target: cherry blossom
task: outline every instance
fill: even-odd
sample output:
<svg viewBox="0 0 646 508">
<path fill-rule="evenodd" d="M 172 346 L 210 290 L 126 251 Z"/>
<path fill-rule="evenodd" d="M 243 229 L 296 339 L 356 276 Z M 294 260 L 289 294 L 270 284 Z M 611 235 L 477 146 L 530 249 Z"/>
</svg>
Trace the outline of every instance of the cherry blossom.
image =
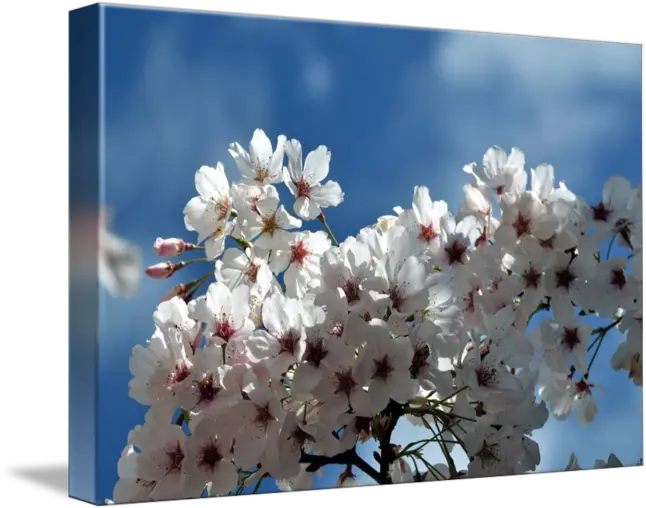
<svg viewBox="0 0 646 508">
<path fill-rule="evenodd" d="M 129 396 L 148 408 L 144 424 L 133 428 L 119 460 L 113 503 L 240 494 L 271 480 L 281 490 L 312 489 L 314 477 L 332 465 L 338 466 L 337 487 L 360 485 L 362 477 L 381 484 L 520 474 L 536 471 L 541 462 L 541 445 L 531 434 L 549 421 L 576 418 L 582 426 L 594 423 L 604 391 L 598 374 L 599 350 L 609 347 L 609 367 L 641 388 L 643 379 L 641 189 L 619 175 L 606 181 L 600 196 L 589 203 L 558 179 L 554 167 L 546 162 L 526 171 L 523 151 L 489 147 L 480 166 L 472 162 L 463 169 L 473 180 L 462 187 L 464 197 L 454 215 L 435 187 L 414 186 L 411 208 L 396 207 L 338 243 L 323 209 L 340 205 L 345 197 L 338 183 L 327 179 L 331 165 L 330 150 L 320 144 L 304 158 L 300 141 L 279 136 L 275 148 L 261 129 L 254 131 L 248 152 L 235 142 L 228 148 L 243 178 L 230 184 L 222 165 L 199 167 L 194 179 L 198 194 L 183 210 L 186 229 L 197 234 L 197 244 L 180 237 L 158 238 L 152 248 L 161 257 L 190 256 L 203 249 L 206 257 L 155 263 L 146 271 L 152 279 L 181 278 L 188 263 L 206 267 L 201 277 L 177 284 L 152 311 L 152 337 L 131 351 Z M 429 434 L 427 439 L 401 443 L 395 431 L 404 421 Z M 589 467 L 620 467 L 622 462 L 612 454 Z M 359 453 L 366 442 L 375 442 L 376 454 L 367 458 Z M 319 230 L 302 229 L 303 221 L 319 218 Z M 294 197 L 291 204 L 281 204 L 280 185 Z M 469 462 L 459 471 L 453 457 L 459 451 Z M 424 456 L 431 447 L 445 458 L 439 461 Z M 573 454 L 565 470 L 582 468 Z"/>
</svg>

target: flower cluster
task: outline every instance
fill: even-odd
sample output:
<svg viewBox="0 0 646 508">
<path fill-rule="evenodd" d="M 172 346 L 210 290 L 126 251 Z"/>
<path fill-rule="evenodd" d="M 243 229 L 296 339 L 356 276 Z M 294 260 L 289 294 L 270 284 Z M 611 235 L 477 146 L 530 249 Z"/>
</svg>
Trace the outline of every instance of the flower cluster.
<svg viewBox="0 0 646 508">
<path fill-rule="evenodd" d="M 149 276 L 167 279 L 188 264 L 202 261 L 210 267 L 203 277 L 175 286 L 153 313 L 155 331 L 146 344 L 134 347 L 131 362 L 130 396 L 149 408 L 145 422 L 131 431 L 121 458 L 114 503 L 239 494 L 270 476 L 283 491 L 311 488 L 313 475 L 329 464 L 344 464 L 337 486 L 356 485 L 359 471 L 378 484 L 516 474 L 536 470 L 541 452 L 531 433 L 544 425 L 549 415 L 565 419 L 572 411 L 585 423 L 596 417 L 595 382 L 590 369 L 605 338 L 615 328 L 627 336 L 612 358 L 613 369 L 624 370 L 639 387 L 642 381 L 641 191 L 619 176 L 606 181 L 600 202 L 589 204 L 555 179 L 552 166 L 544 164 L 526 172 L 523 152 L 490 147 L 480 165 L 473 163 L 463 168 L 471 177 L 457 215 L 422 186 L 415 187 L 410 207 L 400 208 L 338 244 L 323 211 L 341 204 L 345 197 L 338 183 L 328 180 L 330 151 L 323 145 L 303 156 L 300 142 L 279 136 L 275 148 L 262 130 L 255 130 L 248 151 L 236 142 L 228 147 L 242 179 L 230 184 L 222 164 L 198 169 L 195 175 L 197 194 L 184 208 L 185 228 L 198 234 L 196 245 L 177 238 L 156 240 L 155 250 L 164 257 L 203 249 L 204 258 L 161 263 L 146 270 Z M 392 443 L 393 428 L 403 420 L 428 430 L 428 439 L 411 443 Z M 378 446 L 372 466 L 357 453 L 357 446 L 372 439 Z M 436 444 L 446 461 L 432 464 L 423 456 L 427 445 Z M 458 471 L 451 453 L 459 448 L 470 458 L 467 469 Z M 283 183 L 294 198 L 290 211 L 281 201 L 278 186 Z"/>
</svg>

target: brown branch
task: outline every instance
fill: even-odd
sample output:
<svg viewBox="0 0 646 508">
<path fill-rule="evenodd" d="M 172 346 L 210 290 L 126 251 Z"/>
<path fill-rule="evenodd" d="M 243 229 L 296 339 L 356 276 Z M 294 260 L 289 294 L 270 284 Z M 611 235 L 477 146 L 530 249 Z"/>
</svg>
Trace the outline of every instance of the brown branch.
<svg viewBox="0 0 646 508">
<path fill-rule="evenodd" d="M 388 483 L 387 478 L 378 472 L 360 457 L 357 453 L 355 448 L 354 448 L 338 454 L 332 457 L 320 456 L 302 452 L 300 463 L 311 465 L 307 468 L 307 472 L 314 472 L 323 466 L 332 464 L 341 465 L 351 465 L 356 467 L 368 475 L 379 484 L 383 484 Z"/>
<path fill-rule="evenodd" d="M 386 479 L 385 483 L 393 483 L 390 474 L 390 466 L 396 459 L 396 453 L 391 442 L 391 437 L 400 417 L 405 413 L 402 405 L 392 400 L 389 403 L 382 413 L 387 419 L 387 427 L 384 432 L 380 437 L 380 475 Z"/>
</svg>

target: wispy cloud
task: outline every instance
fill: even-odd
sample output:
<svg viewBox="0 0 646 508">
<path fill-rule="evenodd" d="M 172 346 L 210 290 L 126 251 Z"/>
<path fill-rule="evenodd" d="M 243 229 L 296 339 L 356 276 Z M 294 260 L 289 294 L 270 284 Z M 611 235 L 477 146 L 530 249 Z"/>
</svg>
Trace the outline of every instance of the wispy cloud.
<svg viewBox="0 0 646 508">
<path fill-rule="evenodd" d="M 333 71 L 330 62 L 319 56 L 312 55 L 312 58 L 308 58 L 302 69 L 302 77 L 307 95 L 313 100 L 318 101 L 327 99 L 333 90 L 334 80 Z"/>
<path fill-rule="evenodd" d="M 452 33 L 433 38 L 427 58 L 416 63 L 402 79 L 399 94 L 410 106 L 393 113 L 398 126 L 412 135 L 421 144 L 440 146 L 439 150 L 428 153 L 412 151 L 416 172 L 420 174 L 430 166 L 454 175 L 465 163 L 473 160 L 480 162 L 485 149 L 497 143 L 508 150 L 513 146 L 523 148 L 532 167 L 542 162 L 553 163 L 558 176 L 582 192 L 589 172 L 600 173 L 599 160 L 607 163 L 608 151 L 620 145 L 631 136 L 639 135 L 640 121 L 638 112 L 641 102 L 641 46 L 483 34 Z M 457 201 L 461 196 L 457 193 L 451 197 Z M 617 168 L 604 169 L 614 174 Z"/>
<path fill-rule="evenodd" d="M 192 196 L 194 171 L 203 164 L 214 165 L 223 160 L 228 171 L 235 175 L 235 167 L 227 150 L 229 142 L 249 140 L 254 129 L 267 123 L 272 112 L 267 87 L 258 85 L 268 81 L 266 67 L 260 61 L 246 61 L 242 64 L 232 65 L 225 60 L 226 52 L 214 48 L 197 58 L 185 45 L 190 36 L 183 24 L 158 27 L 150 36 L 145 47 L 146 57 L 133 81 L 131 91 L 111 104 L 108 99 L 107 162 L 110 173 L 106 183 L 108 201 L 115 201 L 126 212 L 148 203 L 152 214 L 165 204 L 181 220 L 182 201 Z M 145 214 L 130 214 L 128 227 L 149 226 L 150 218 Z M 115 205 L 117 220 L 120 211 Z"/>
<path fill-rule="evenodd" d="M 337 77 L 332 60 L 326 54 L 325 45 L 318 39 L 317 34 L 322 29 L 320 23 L 258 17 L 252 16 L 237 16 L 230 19 L 231 24 L 241 34 L 245 34 L 259 43 L 274 48 L 288 58 L 290 64 L 297 66 L 303 98 L 307 100 L 312 104 L 320 104 L 332 99 Z"/>
</svg>

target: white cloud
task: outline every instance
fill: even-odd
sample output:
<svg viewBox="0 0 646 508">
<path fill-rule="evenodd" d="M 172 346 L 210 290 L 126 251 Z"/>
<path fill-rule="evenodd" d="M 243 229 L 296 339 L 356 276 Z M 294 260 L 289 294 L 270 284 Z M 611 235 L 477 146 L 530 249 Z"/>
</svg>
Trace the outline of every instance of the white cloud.
<svg viewBox="0 0 646 508">
<path fill-rule="evenodd" d="M 248 16 L 233 16 L 229 20 L 239 33 L 232 36 L 255 38 L 257 43 L 281 49 L 288 48 L 289 54 L 300 78 L 303 94 L 305 98 L 316 103 L 321 103 L 330 99 L 334 90 L 336 77 L 334 67 L 330 59 L 326 57 L 324 47 L 317 40 L 315 31 L 319 24 L 310 21 Z"/>
<path fill-rule="evenodd" d="M 639 128 L 638 102 L 641 82 L 641 47 L 635 45 L 468 33 L 457 32 L 434 39 L 428 59 L 417 62 L 402 79 L 402 87 L 394 116 L 404 136 L 409 132 L 431 146 L 438 146 L 438 150 L 411 162 L 413 171 L 418 175 L 430 171 L 446 171 L 452 181 L 466 162 L 481 161 L 484 150 L 496 143 L 508 149 L 515 145 L 525 151 L 530 167 L 546 161 L 554 165 L 557 175 L 583 194 L 586 182 L 585 175 L 600 168 L 595 165 L 610 147 L 620 145 L 632 129 Z M 447 197 L 454 207 L 461 198 L 459 186 L 453 184 L 454 194 Z"/>
<path fill-rule="evenodd" d="M 189 35 L 179 24 L 177 27 L 161 27 L 151 35 L 144 49 L 146 57 L 137 75 L 127 77 L 135 83 L 129 95 L 119 101 L 119 113 L 110 111 L 115 106 L 108 101 L 107 107 L 111 115 L 107 132 L 108 169 L 112 172 L 106 179 L 107 199 L 114 198 L 126 208 L 122 213 L 130 212 L 130 207 L 149 198 L 153 207 L 145 214 L 133 214 L 133 228 L 140 219 L 146 226 L 155 212 L 154 207 L 184 199 L 188 200 L 191 196 L 178 196 L 178 186 L 192 190 L 194 172 L 202 164 L 213 165 L 222 160 L 228 173 L 235 177 L 237 170 L 227 150 L 230 142 L 248 143 L 255 128 L 265 128 L 270 115 L 269 91 L 262 84 L 268 82 L 263 62 L 247 61 L 235 64 L 217 59 L 224 53 L 209 52 L 200 59 L 187 50 L 185 43 Z M 181 216 L 181 205 L 177 212 Z"/>
<path fill-rule="evenodd" d="M 307 95 L 314 100 L 323 100 L 327 99 L 332 91 L 334 80 L 331 64 L 325 59 L 313 53 L 313 52 L 303 58 L 305 62 L 302 67 L 302 78 Z"/>
<path fill-rule="evenodd" d="M 574 87 L 592 80 L 602 80 L 619 84 L 633 84 L 641 79 L 640 57 L 641 46 L 612 43 L 487 34 L 449 35 L 447 44 L 443 45 L 437 57 L 439 65 L 446 79 L 458 83 L 468 79 L 478 79 L 493 80 L 504 77 L 507 72 L 513 83 L 522 83 L 533 94 L 546 95 L 556 90 L 572 93 Z"/>
</svg>

